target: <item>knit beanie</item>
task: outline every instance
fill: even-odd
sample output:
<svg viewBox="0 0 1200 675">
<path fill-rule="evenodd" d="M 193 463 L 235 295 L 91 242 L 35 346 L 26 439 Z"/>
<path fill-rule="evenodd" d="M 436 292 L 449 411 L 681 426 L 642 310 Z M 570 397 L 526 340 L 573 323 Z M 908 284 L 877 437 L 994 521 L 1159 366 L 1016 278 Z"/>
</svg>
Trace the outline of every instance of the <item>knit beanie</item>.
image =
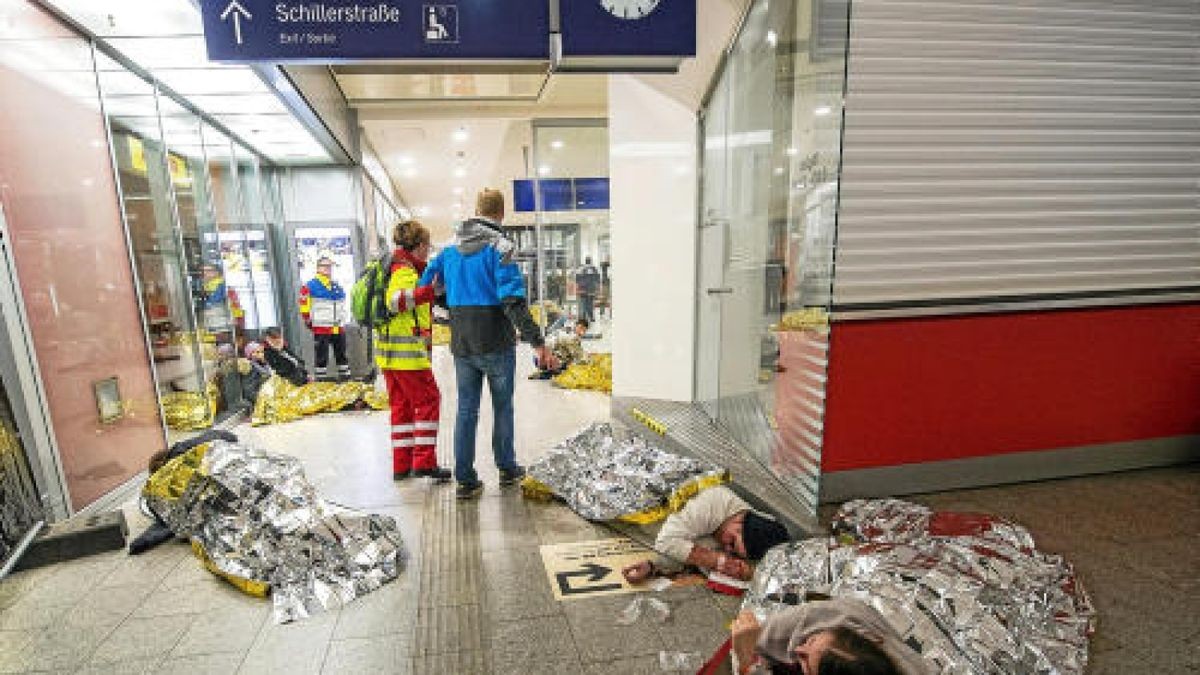
<svg viewBox="0 0 1200 675">
<path fill-rule="evenodd" d="M 752 511 L 747 511 L 743 523 L 743 540 L 748 559 L 753 560 L 759 560 L 773 546 L 786 542 L 789 538 L 787 530 L 784 526 L 775 520 Z"/>
</svg>

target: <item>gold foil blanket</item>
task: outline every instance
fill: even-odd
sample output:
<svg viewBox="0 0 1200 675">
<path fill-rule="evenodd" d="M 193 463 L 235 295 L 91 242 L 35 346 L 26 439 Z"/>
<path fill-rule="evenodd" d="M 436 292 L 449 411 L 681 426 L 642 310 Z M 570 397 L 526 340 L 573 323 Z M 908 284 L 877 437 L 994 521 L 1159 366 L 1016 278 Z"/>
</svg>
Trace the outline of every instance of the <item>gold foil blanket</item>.
<svg viewBox="0 0 1200 675">
<path fill-rule="evenodd" d="M 790 605 L 825 596 L 847 596 L 866 601 L 882 613 L 910 646 L 943 673 L 1059 675 L 1083 674 L 1088 662 L 1088 637 L 1094 628 L 1095 610 L 1069 563 L 1059 556 L 1037 551 L 1032 536 L 1021 526 L 987 514 L 937 512 L 909 502 L 890 500 L 857 500 L 844 504 L 833 520 L 834 536 L 781 545 L 769 551 L 757 568 L 743 605 L 763 617 Z"/>
<path fill-rule="evenodd" d="M 565 370 L 553 378 L 553 383 L 558 387 L 570 389 L 582 389 L 612 393 L 612 359 L 611 354 L 603 353 L 586 355 L 582 360 L 573 363 Z"/>
<path fill-rule="evenodd" d="M 682 507 L 685 502 L 701 490 L 728 481 L 728 472 L 721 467 L 667 452 L 632 434 L 617 434 L 607 423 L 596 423 L 564 441 L 528 467 L 528 476 L 522 484 L 525 495 L 531 498 L 558 497 L 582 517 L 595 521 L 618 520 L 639 524 L 656 522 Z"/>
<path fill-rule="evenodd" d="M 265 452 L 237 443 L 216 441 L 198 446 L 168 462 L 151 476 L 143 492 L 148 506 L 179 536 L 189 537 L 198 556 L 209 569 L 251 595 L 265 595 L 269 589 L 273 601 L 275 621 L 282 623 L 304 618 L 318 611 L 338 607 L 398 577 L 407 558 L 396 521 L 392 517 L 336 511 L 320 499 L 297 458 Z"/>
<path fill-rule="evenodd" d="M 327 412 L 334 412 L 354 407 L 361 401 L 367 406 L 376 410 L 384 410 L 388 408 L 387 394 L 375 389 L 373 385 L 355 381 L 339 382 L 312 382 L 299 387 L 274 374 L 263 385 L 255 402 L 251 422 L 254 426 L 292 421 L 306 416 Z"/>
</svg>

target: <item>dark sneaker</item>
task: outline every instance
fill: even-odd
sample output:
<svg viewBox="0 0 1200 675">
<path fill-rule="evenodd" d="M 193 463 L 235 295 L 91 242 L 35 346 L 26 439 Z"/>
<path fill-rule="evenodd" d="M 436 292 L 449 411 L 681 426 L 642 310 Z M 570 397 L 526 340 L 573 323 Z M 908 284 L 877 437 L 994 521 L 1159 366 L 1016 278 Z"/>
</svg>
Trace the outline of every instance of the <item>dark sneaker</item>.
<svg viewBox="0 0 1200 675">
<path fill-rule="evenodd" d="M 450 470 L 440 467 L 434 467 L 425 469 L 416 469 L 411 474 L 416 477 L 428 477 L 434 480 L 433 482 L 441 484 L 451 481 L 452 474 Z"/>
<path fill-rule="evenodd" d="M 460 500 L 467 500 L 479 497 L 483 491 L 483 485 L 481 482 L 469 483 L 462 483 L 460 482 L 456 489 L 456 498 Z"/>
<path fill-rule="evenodd" d="M 513 469 L 507 470 L 502 468 L 499 472 L 500 477 L 499 480 L 500 485 L 505 486 L 510 486 L 515 484 L 521 480 L 526 474 L 526 470 L 522 467 L 518 466 Z"/>
<path fill-rule="evenodd" d="M 412 473 L 411 471 L 393 472 L 393 479 L 397 481 L 403 480 L 408 478 Z"/>
</svg>

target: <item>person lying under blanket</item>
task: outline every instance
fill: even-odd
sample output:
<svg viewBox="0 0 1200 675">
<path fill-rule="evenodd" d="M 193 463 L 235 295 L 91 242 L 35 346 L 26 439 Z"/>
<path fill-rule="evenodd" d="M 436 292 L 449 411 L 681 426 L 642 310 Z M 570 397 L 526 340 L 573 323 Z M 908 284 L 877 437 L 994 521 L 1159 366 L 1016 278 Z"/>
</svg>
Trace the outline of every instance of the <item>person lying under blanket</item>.
<svg viewBox="0 0 1200 675">
<path fill-rule="evenodd" d="M 621 571 L 628 583 L 638 583 L 657 573 L 670 574 L 681 570 L 683 564 L 696 566 L 704 570 L 711 570 L 736 579 L 749 580 L 753 570 L 750 562 L 759 560 L 771 547 L 789 540 L 787 529 L 772 517 L 754 510 L 728 487 L 716 486 L 702 491 L 690 500 L 677 512 L 667 517 L 656 538 L 654 548 L 660 555 L 654 560 L 646 560 L 626 567 Z"/>
<path fill-rule="evenodd" d="M 936 670 L 906 643 L 879 612 L 862 601 L 852 598 L 834 598 L 793 607 L 772 615 L 762 625 L 753 611 L 743 610 L 732 623 L 732 649 L 737 662 L 737 675 L 795 674 L 816 675 L 828 673 L 853 673 L 859 675 L 932 675 Z"/>
</svg>

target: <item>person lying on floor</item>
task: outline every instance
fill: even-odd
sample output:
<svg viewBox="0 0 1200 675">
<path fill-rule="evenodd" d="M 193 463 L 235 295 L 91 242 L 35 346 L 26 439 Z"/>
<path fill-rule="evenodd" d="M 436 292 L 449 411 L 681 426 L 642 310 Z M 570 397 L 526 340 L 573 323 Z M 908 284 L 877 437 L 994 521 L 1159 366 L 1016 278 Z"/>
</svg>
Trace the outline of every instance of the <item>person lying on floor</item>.
<svg viewBox="0 0 1200 675">
<path fill-rule="evenodd" d="M 170 460 L 181 455 L 199 445 L 217 440 L 237 443 L 238 437 L 230 432 L 217 429 L 210 429 L 189 439 L 175 443 L 167 449 L 155 452 L 148 460 L 148 473 L 152 475 Z M 154 519 L 151 525 L 129 544 L 128 551 L 130 555 L 137 555 L 153 548 L 173 538 L 175 534 L 159 515 L 148 509 L 143 501 L 143 510 Z"/>
<path fill-rule="evenodd" d="M 860 600 L 842 597 L 806 603 L 771 615 L 763 626 L 752 611 L 745 610 L 736 617 L 732 625 L 732 650 L 738 665 L 738 675 L 794 674 L 821 675 L 828 673 L 854 673 L 858 675 L 930 675 L 935 672 L 933 666 L 906 644 L 880 613 Z"/>
<path fill-rule="evenodd" d="M 578 318 L 570 331 L 564 329 L 548 333 L 546 340 L 546 345 L 555 355 L 560 360 L 557 368 L 549 369 L 542 367 L 535 358 L 535 366 L 539 369 L 530 375 L 528 379 L 549 379 L 559 374 L 565 370 L 573 363 L 580 361 L 586 356 L 581 347 L 581 340 L 591 325 L 586 318 Z"/>
<path fill-rule="evenodd" d="M 728 487 L 716 486 L 701 491 L 680 509 L 665 520 L 657 536 L 654 548 L 660 555 L 657 559 L 643 561 L 626 567 L 621 571 L 628 583 L 638 583 L 657 573 L 669 574 L 681 570 L 680 562 L 742 580 L 749 580 L 752 573 L 751 561 L 758 561 L 771 547 L 789 540 L 787 529 L 772 517 L 754 510 Z"/>
</svg>

